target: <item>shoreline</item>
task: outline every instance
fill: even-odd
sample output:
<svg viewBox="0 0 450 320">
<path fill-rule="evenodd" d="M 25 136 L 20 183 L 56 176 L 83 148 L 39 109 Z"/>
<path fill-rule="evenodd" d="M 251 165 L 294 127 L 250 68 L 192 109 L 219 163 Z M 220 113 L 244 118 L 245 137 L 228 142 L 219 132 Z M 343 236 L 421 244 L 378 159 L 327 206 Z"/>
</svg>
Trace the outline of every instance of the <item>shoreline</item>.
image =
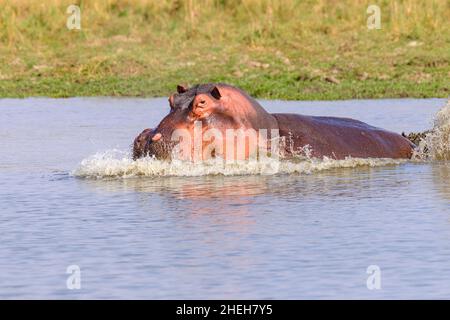
<svg viewBox="0 0 450 320">
<path fill-rule="evenodd" d="M 450 97 L 450 89 L 446 87 L 445 81 L 420 84 L 405 82 L 383 82 L 369 83 L 349 81 L 338 84 L 308 83 L 306 88 L 297 88 L 306 84 L 287 86 L 280 90 L 276 87 L 264 91 L 260 91 L 239 81 L 221 81 L 240 87 L 257 99 L 294 101 L 295 100 L 311 101 L 377 99 L 396 99 L 409 98 L 413 99 L 444 98 Z M 166 97 L 175 91 L 176 84 L 168 82 L 158 86 L 149 87 L 144 84 L 152 81 L 145 79 L 132 79 L 128 80 L 114 81 L 116 85 L 111 85 L 111 79 L 93 81 L 93 89 L 89 83 L 82 85 L 75 81 L 70 83 L 56 79 L 43 79 L 42 83 L 31 80 L 1 80 L 0 85 L 0 98 L 33 98 L 38 97 L 53 98 L 95 97 L 154 98 Z M 322 91 L 313 94 L 307 90 L 315 86 Z M 202 81 L 193 84 L 220 81 Z"/>
</svg>

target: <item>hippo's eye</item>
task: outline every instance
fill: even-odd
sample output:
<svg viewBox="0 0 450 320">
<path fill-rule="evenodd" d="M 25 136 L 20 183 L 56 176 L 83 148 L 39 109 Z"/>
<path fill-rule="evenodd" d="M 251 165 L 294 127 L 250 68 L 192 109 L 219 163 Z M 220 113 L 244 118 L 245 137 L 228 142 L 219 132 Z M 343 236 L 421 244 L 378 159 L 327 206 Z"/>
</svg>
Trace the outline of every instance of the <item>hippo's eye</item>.
<svg viewBox="0 0 450 320">
<path fill-rule="evenodd" d="M 199 96 L 194 100 L 194 102 L 192 105 L 192 112 L 195 117 L 204 117 L 208 116 L 208 111 L 207 113 L 208 105 L 208 101 L 205 97 Z"/>
</svg>

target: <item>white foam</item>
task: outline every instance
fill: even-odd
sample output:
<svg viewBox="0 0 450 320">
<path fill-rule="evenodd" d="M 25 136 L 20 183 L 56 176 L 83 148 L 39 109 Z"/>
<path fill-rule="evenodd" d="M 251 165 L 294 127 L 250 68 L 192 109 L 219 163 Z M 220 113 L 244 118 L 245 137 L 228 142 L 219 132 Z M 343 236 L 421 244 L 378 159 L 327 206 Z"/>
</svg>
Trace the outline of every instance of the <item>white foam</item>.
<svg viewBox="0 0 450 320">
<path fill-rule="evenodd" d="M 98 153 L 82 161 L 78 168 L 72 172 L 73 176 L 87 178 L 123 178 L 143 176 L 151 177 L 154 176 L 192 176 L 215 175 L 259 175 L 290 174 L 294 173 L 307 174 L 337 168 L 352 168 L 364 166 L 374 167 L 379 166 L 394 165 L 398 165 L 408 160 L 390 159 L 375 159 L 347 158 L 343 160 L 335 160 L 327 158 L 321 159 L 305 159 L 294 161 L 267 159 L 260 161 L 244 161 L 237 163 L 229 163 L 225 164 L 219 160 L 205 161 L 201 163 L 196 163 L 177 161 L 162 161 L 147 157 L 133 161 L 129 153 L 118 150 L 109 150 L 109 151 Z"/>
<path fill-rule="evenodd" d="M 448 100 L 446 105 L 437 113 L 434 119 L 433 128 L 419 144 L 419 146 L 414 155 L 415 158 L 423 159 L 440 160 L 450 160 L 450 100 Z"/>
</svg>

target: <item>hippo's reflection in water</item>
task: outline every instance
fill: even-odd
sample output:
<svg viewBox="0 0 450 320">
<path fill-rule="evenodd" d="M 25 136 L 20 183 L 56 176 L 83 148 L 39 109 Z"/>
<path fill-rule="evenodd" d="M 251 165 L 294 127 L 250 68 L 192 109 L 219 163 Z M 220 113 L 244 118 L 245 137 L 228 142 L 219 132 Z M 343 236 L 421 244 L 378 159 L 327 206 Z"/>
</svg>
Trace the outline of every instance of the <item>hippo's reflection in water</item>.
<svg viewBox="0 0 450 320">
<path fill-rule="evenodd" d="M 333 198 L 369 196 L 371 188 L 375 188 L 378 181 L 377 174 L 382 173 L 395 176 L 397 172 L 397 166 L 376 167 L 338 168 L 312 174 L 299 174 L 257 175 L 229 176 L 217 175 L 186 177 L 169 176 L 165 177 L 143 177 L 111 179 L 87 179 L 79 180 L 84 186 L 99 192 L 115 193 L 134 192 L 141 194 L 140 198 L 145 199 L 157 195 L 163 198 L 169 198 L 175 200 L 195 200 L 214 203 L 225 202 L 238 205 L 237 201 L 250 204 L 253 198 L 261 197 L 272 197 L 287 200 L 291 199 L 298 201 L 324 197 Z M 385 181 L 384 187 L 396 187 L 395 182 Z M 354 194 L 357 189 L 359 194 Z"/>
</svg>

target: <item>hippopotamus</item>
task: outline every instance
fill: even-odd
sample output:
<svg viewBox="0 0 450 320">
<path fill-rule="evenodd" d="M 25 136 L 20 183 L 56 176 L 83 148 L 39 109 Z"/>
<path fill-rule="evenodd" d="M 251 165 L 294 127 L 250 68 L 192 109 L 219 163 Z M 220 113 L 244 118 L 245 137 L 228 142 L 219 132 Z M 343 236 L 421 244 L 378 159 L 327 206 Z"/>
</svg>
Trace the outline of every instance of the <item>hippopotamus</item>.
<svg viewBox="0 0 450 320">
<path fill-rule="evenodd" d="M 148 156 L 152 156 L 161 159 L 172 159 L 174 147 L 190 139 L 199 125 L 197 133 L 204 136 L 212 130 L 215 134 L 213 139 L 209 138 L 203 140 L 197 146 L 208 150 L 200 155 L 202 159 L 226 155 L 226 140 L 235 139 L 234 135 L 228 136 L 226 130 L 249 130 L 275 132 L 284 142 L 280 150 L 284 157 L 294 156 L 298 150 L 303 150 L 307 145 L 309 152 L 308 157 L 342 159 L 347 157 L 368 158 L 411 158 L 415 146 L 411 141 L 399 134 L 375 127 L 354 119 L 347 118 L 280 113 L 269 113 L 254 99 L 241 89 L 227 84 L 216 83 L 196 85 L 190 88 L 181 85 L 177 86 L 177 92 L 169 96 L 170 112 L 155 129 L 146 129 L 135 138 L 133 148 L 133 159 Z M 252 146 L 246 145 L 245 150 L 241 157 L 248 159 L 252 151 Z M 271 137 L 261 135 L 257 139 L 271 141 Z M 189 133 L 181 138 L 176 132 L 181 131 Z M 194 150 L 195 141 L 187 147 L 188 151 Z M 244 141 L 249 145 L 250 138 Z"/>
</svg>

